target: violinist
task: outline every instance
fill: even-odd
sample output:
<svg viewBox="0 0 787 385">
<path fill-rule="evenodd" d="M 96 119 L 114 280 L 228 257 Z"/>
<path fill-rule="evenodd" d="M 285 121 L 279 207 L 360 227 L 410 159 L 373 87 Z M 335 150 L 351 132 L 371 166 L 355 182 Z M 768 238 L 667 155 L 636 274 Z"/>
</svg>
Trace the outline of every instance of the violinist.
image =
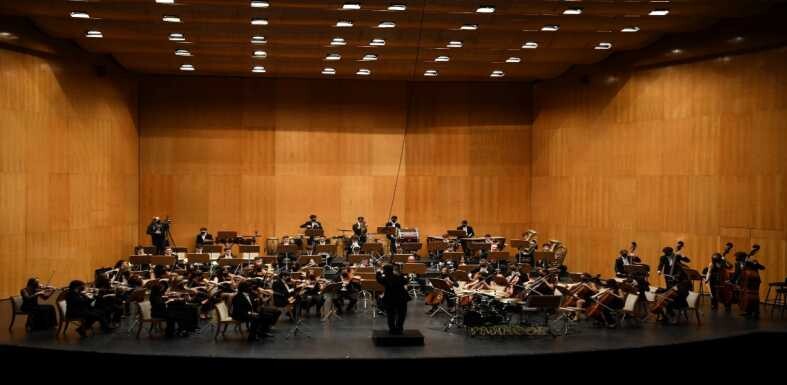
<svg viewBox="0 0 787 385">
<path fill-rule="evenodd" d="M 20 294 L 22 298 L 22 303 L 21 310 L 28 314 L 29 319 L 28 323 L 33 331 L 52 329 L 56 324 L 55 308 L 51 305 L 38 303 L 39 298 L 46 300 L 54 293 L 54 289 L 49 287 L 42 286 L 37 278 L 30 278 L 27 282 L 25 288 L 21 289 Z"/>
<path fill-rule="evenodd" d="M 488 290 L 492 288 L 489 282 L 491 278 L 490 279 L 487 273 L 479 269 L 475 273 L 471 273 L 472 277 L 465 287 L 470 290 Z"/>
<path fill-rule="evenodd" d="M 728 284 L 722 279 L 722 275 L 726 275 L 725 271 L 733 267 L 724 257 L 721 253 L 714 253 L 708 266 L 705 270 L 706 278 L 706 282 L 709 284 L 711 292 L 711 310 L 718 310 L 718 305 L 721 295 L 723 285 Z M 727 312 L 731 311 L 731 301 L 724 301 L 724 307 Z"/>
<path fill-rule="evenodd" d="M 675 253 L 674 249 L 668 246 L 662 249 L 663 254 L 660 258 L 660 261 L 657 270 L 659 275 L 663 275 L 665 278 L 666 285 L 668 289 L 675 285 L 677 281 L 676 276 L 677 272 L 681 270 L 680 266 L 681 262 L 689 263 L 690 259 L 682 255 Z"/>
<path fill-rule="evenodd" d="M 110 280 L 103 274 L 100 274 L 95 277 L 94 286 L 97 291 L 95 298 L 96 302 L 95 307 L 103 312 L 109 319 L 112 324 L 116 326 L 120 325 L 122 314 L 123 316 L 123 303 L 121 298 L 116 293 L 115 289 L 112 288 Z"/>
<path fill-rule="evenodd" d="M 760 282 L 759 271 L 765 269 L 765 266 L 761 264 L 755 259 L 750 258 L 759 250 L 759 245 L 754 245 L 751 253 L 739 252 L 735 252 L 735 270 L 731 279 L 731 283 L 738 286 L 740 293 L 739 305 L 743 312 L 742 316 L 751 319 L 759 319 L 759 288 Z"/>
<path fill-rule="evenodd" d="M 293 313 L 297 313 L 298 309 L 297 308 L 299 304 L 299 298 L 296 292 L 296 288 L 291 286 L 292 282 L 289 273 L 285 272 L 281 272 L 277 280 L 274 282 L 272 287 L 274 295 L 273 299 L 274 301 L 274 305 L 279 308 L 289 307 L 293 307 Z"/>
<path fill-rule="evenodd" d="M 107 333 L 111 331 L 107 317 L 101 310 L 95 308 L 95 301 L 85 293 L 86 286 L 84 282 L 79 280 L 70 281 L 66 295 L 67 313 L 67 318 L 75 318 L 83 320 L 76 332 L 83 338 L 87 336 L 86 331 L 91 328 L 95 322 L 99 322 L 103 332 Z"/>
<path fill-rule="evenodd" d="M 184 302 L 179 300 L 165 299 L 165 294 L 167 290 L 166 283 L 154 280 L 149 283 L 149 300 L 151 304 L 151 313 L 153 317 L 166 319 L 165 337 L 170 338 L 176 335 L 183 337 L 188 336 L 190 332 L 195 331 L 196 325 L 195 320 L 191 317 L 198 316 L 195 312 L 193 315 L 185 312 L 183 308 Z"/>
<path fill-rule="evenodd" d="M 351 268 L 347 268 L 338 276 L 336 282 L 341 283 L 341 286 L 337 292 L 336 296 L 334 299 L 334 306 L 337 310 L 337 314 L 342 314 L 346 311 L 349 312 L 354 310 L 358 300 L 358 296 L 361 289 L 360 280 L 356 277 L 353 276 L 353 272 Z M 345 308 L 342 306 L 346 300 L 347 304 Z"/>
<path fill-rule="evenodd" d="M 320 291 L 320 285 L 316 275 L 312 273 L 309 274 L 305 283 L 302 289 L 301 298 L 301 310 L 308 314 L 311 308 L 314 307 L 317 314 L 319 314 L 324 304 L 324 300 Z"/>
<path fill-rule="evenodd" d="M 265 311 L 255 312 L 252 287 L 248 281 L 242 281 L 238 286 L 237 294 L 233 298 L 231 306 L 231 317 L 235 320 L 247 323 L 248 327 L 248 341 L 252 342 L 259 341 L 260 337 L 272 337 L 270 330 L 281 312 L 277 309 L 266 309 Z"/>
</svg>

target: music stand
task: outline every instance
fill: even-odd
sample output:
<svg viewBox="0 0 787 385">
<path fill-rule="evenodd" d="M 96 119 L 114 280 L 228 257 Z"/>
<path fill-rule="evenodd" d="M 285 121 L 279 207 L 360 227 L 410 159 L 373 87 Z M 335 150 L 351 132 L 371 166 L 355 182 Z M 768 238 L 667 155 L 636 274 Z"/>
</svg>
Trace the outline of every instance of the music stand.
<svg viewBox="0 0 787 385">
<path fill-rule="evenodd" d="M 510 241 L 510 246 L 519 250 L 526 249 L 530 246 L 530 242 L 528 241 L 517 239 L 513 239 L 511 240 Z"/>
<path fill-rule="evenodd" d="M 219 258 L 219 257 L 223 251 L 223 246 L 213 244 L 215 245 L 203 245 L 202 250 L 203 253 L 206 253 L 210 255 L 211 260 L 215 260 Z"/>
<path fill-rule="evenodd" d="M 220 258 L 218 261 L 218 265 L 221 266 L 231 266 L 236 267 L 250 262 L 251 261 L 241 258 Z"/>
<path fill-rule="evenodd" d="M 374 278 L 366 279 L 362 278 L 361 283 L 361 294 L 362 300 L 364 304 L 364 309 L 367 309 L 367 303 L 371 296 L 372 302 L 371 300 L 372 305 L 370 309 L 373 319 L 376 319 L 377 313 L 377 303 L 375 295 L 377 293 L 384 291 L 383 286 L 377 281 L 375 276 Z"/>
<path fill-rule="evenodd" d="M 449 237 L 466 238 L 467 238 L 467 233 L 463 230 L 447 230 L 446 233 L 447 233 Z"/>
<path fill-rule="evenodd" d="M 237 231 L 217 231 L 216 241 L 220 243 L 234 243 L 234 242 L 238 235 Z"/>
<path fill-rule="evenodd" d="M 426 265 L 422 263 L 404 263 L 402 269 L 402 273 L 407 274 L 411 274 L 422 275 L 426 273 Z"/>
<path fill-rule="evenodd" d="M 316 256 L 312 255 L 300 255 L 297 260 L 297 263 L 301 266 L 305 266 Z"/>
<path fill-rule="evenodd" d="M 543 260 L 547 261 L 546 265 L 551 266 L 556 260 L 554 252 L 544 251 L 534 251 L 534 262 L 538 265 L 544 265 Z"/>
<path fill-rule="evenodd" d="M 366 242 L 361 247 L 361 252 L 363 253 L 370 254 L 372 258 L 373 264 L 379 263 L 381 259 L 384 254 L 383 248 L 383 244 L 378 242 Z"/>
<path fill-rule="evenodd" d="M 322 253 L 326 253 L 334 257 L 337 253 L 338 247 L 338 245 L 334 243 L 335 244 L 316 245 L 315 252 L 318 254 Z"/>
<path fill-rule="evenodd" d="M 491 244 L 478 242 L 468 242 L 467 245 L 469 250 L 473 252 L 480 251 L 478 250 L 490 252 L 491 250 Z"/>
<path fill-rule="evenodd" d="M 140 270 L 135 270 L 137 271 L 141 271 L 141 265 L 143 265 L 150 264 L 150 260 L 151 256 L 149 255 L 131 255 L 128 259 L 129 263 L 133 266 L 140 266 Z"/>
<path fill-rule="evenodd" d="M 295 256 L 294 255 L 298 250 L 298 246 L 293 244 L 286 245 L 280 244 L 277 247 L 277 254 L 283 254 L 284 256 L 283 262 L 284 266 L 279 266 L 279 271 L 289 271 L 289 266 L 292 261 L 291 255 Z"/>
<path fill-rule="evenodd" d="M 436 240 L 438 241 L 428 241 L 427 244 L 427 248 L 428 252 L 435 252 L 447 250 L 450 247 L 447 243 L 440 240 Z"/>
<path fill-rule="evenodd" d="M 396 233 L 397 228 L 393 226 L 386 226 L 382 227 L 378 227 L 377 229 L 377 233 L 379 234 L 388 235 L 395 235 Z"/>
<path fill-rule="evenodd" d="M 642 275 L 647 275 L 650 269 L 649 265 L 641 264 L 633 264 L 629 265 L 624 265 L 624 272 L 627 276 Z"/>
<path fill-rule="evenodd" d="M 263 265 L 273 265 L 277 264 L 278 258 L 277 256 L 262 256 L 258 258 L 261 259 Z"/>
<path fill-rule="evenodd" d="M 139 245 L 135 246 L 133 251 L 135 255 L 137 251 L 140 248 L 142 248 L 145 254 L 149 255 L 153 255 L 156 251 L 156 247 L 154 246 L 148 246 Z"/>
<path fill-rule="evenodd" d="M 513 263 L 515 258 L 506 251 L 493 251 L 495 252 L 490 252 L 489 259 L 495 261 L 497 265 L 498 270 L 499 270 L 499 266 L 501 261 L 506 261 L 509 265 Z"/>
<path fill-rule="evenodd" d="M 327 297 L 327 302 L 329 302 L 329 310 L 322 319 L 323 323 L 334 319 L 342 319 L 336 313 L 335 299 L 337 292 L 341 286 L 341 283 L 334 282 L 327 285 L 323 289 L 322 294 Z"/>
<path fill-rule="evenodd" d="M 304 235 L 310 237 L 316 237 L 323 236 L 325 231 L 321 228 L 314 228 L 312 229 L 307 229 L 304 231 Z"/>
<path fill-rule="evenodd" d="M 418 242 L 403 242 L 399 244 L 402 253 L 407 253 L 416 254 L 422 247 L 422 243 Z"/>
<path fill-rule="evenodd" d="M 451 288 L 443 279 L 433 278 L 428 279 L 433 289 L 443 293 L 446 302 L 450 303 L 453 296 Z M 434 317 L 437 313 L 442 312 L 451 317 L 452 315 L 443 305 L 443 301 L 437 305 L 437 309 L 431 313 L 430 317 Z"/>
<path fill-rule="evenodd" d="M 210 263 L 210 255 L 206 253 L 187 253 L 186 256 L 187 262 L 190 264 L 206 264 Z"/>
<path fill-rule="evenodd" d="M 259 245 L 238 245 L 238 253 L 242 259 L 252 260 L 259 257 L 261 249 Z"/>
<path fill-rule="evenodd" d="M 177 256 L 173 256 L 153 255 L 155 256 L 150 256 L 150 262 L 148 262 L 152 265 L 156 265 L 173 266 L 175 265 L 177 260 Z"/>
<path fill-rule="evenodd" d="M 391 262 L 397 264 L 402 264 L 407 263 L 409 258 L 412 254 L 395 254 L 391 256 Z"/>
<path fill-rule="evenodd" d="M 352 265 L 358 265 L 365 259 L 372 259 L 372 255 L 368 254 L 352 254 L 348 256 L 347 255 L 348 262 Z"/>
<path fill-rule="evenodd" d="M 452 252 L 444 252 L 442 258 L 444 261 L 447 260 L 453 261 L 454 265 L 454 266 L 458 266 L 460 263 L 464 255 L 462 252 L 458 252 L 454 251 Z"/>
</svg>

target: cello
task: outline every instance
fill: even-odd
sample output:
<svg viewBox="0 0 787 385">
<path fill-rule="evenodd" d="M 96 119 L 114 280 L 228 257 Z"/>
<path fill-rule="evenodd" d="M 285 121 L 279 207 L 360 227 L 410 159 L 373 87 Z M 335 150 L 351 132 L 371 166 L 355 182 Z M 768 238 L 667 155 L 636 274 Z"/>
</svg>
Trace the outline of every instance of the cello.
<svg viewBox="0 0 787 385">
<path fill-rule="evenodd" d="M 734 286 L 729 282 L 734 271 L 731 265 L 727 262 L 725 258 L 729 253 L 733 247 L 732 243 L 728 241 L 722 253 L 722 264 L 719 269 L 719 279 L 717 291 L 719 298 L 719 302 L 729 307 L 734 301 Z"/>
</svg>

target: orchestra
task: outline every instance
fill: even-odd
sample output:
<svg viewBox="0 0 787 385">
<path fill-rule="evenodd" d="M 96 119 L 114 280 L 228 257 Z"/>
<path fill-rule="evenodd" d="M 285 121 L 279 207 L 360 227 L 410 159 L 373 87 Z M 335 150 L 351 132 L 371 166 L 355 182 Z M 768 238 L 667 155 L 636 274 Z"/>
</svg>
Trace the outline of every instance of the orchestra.
<svg viewBox="0 0 787 385">
<path fill-rule="evenodd" d="M 371 295 L 377 311 L 387 315 L 391 334 L 402 333 L 407 304 L 412 298 L 410 284 L 416 282 L 423 293 L 428 315 L 437 316 L 438 310 L 451 315 L 449 324 L 459 317 L 470 323 L 502 322 L 535 297 L 560 296 L 559 304 L 575 323 L 585 319 L 597 325 L 612 328 L 618 327 L 623 313 L 634 311 L 642 320 L 651 316 L 667 324 L 676 324 L 688 307 L 688 295 L 694 291 L 689 258 L 683 255 L 684 241 L 678 241 L 676 247 L 663 247 L 656 273 L 664 277 L 665 287 L 657 288 L 649 280 L 649 268 L 636 253 L 636 241 L 627 249 L 621 249 L 614 261 L 614 277 L 604 280 L 590 272 L 570 273 L 564 263 L 567 250 L 561 241 L 551 240 L 537 253 L 536 230 L 527 230 L 512 248 L 516 254 L 508 265 L 490 258 L 508 246 L 502 237 L 471 238 L 475 233 L 467 220 L 445 234 L 429 237 L 430 261 L 421 261 L 414 252 L 405 259 L 408 265 L 425 264 L 426 273 L 400 273 L 405 265 L 390 260 L 390 255 L 351 263 L 346 257 L 360 252 L 361 244 L 380 241 L 374 236 L 383 236 L 391 242 L 390 254 L 396 254 L 402 231 L 397 216 L 392 216 L 385 226 L 397 230 L 382 234 L 370 233 L 364 217 L 358 216 L 350 237 L 334 237 L 341 246 L 317 261 L 310 257 L 302 266 L 295 262 L 303 255 L 314 255 L 317 246 L 331 244 L 332 239 L 322 235 L 308 236 L 310 247 L 296 241 L 303 238 L 284 235 L 277 243 L 281 246 L 293 246 L 296 251 L 244 260 L 234 257 L 232 243 L 224 244 L 221 258 L 205 263 L 174 259 L 174 265 L 136 264 L 121 259 L 111 268 L 97 270 L 94 282 L 73 281 L 61 296 L 67 303 L 67 317 L 83 320 L 76 332 L 85 337 L 94 323 L 99 323 L 103 332 L 112 332 L 129 313 L 131 302 L 150 301 L 152 317 L 166 321 L 165 337 L 188 336 L 200 330 L 200 322 L 209 319 L 216 303 L 227 302 L 231 318 L 248 325 L 248 341 L 258 341 L 269 336 L 283 312 L 293 322 L 314 315 L 324 319 L 332 314 L 342 315 L 355 312 L 361 296 Z M 722 253 L 714 253 L 700 283 L 709 285 L 713 310 L 721 303 L 728 311 L 733 303 L 738 303 L 747 319 L 759 317 L 759 270 L 766 268 L 753 257 L 760 247 L 755 244 L 751 252 L 736 252 L 734 265 L 724 259 L 734 246 L 729 242 Z M 55 324 L 55 308 L 37 301 L 49 298 L 56 290 L 32 277 L 21 291 L 23 302 L 22 310 L 29 314 L 31 330 L 51 329 Z M 459 258 L 458 263 L 444 258 L 446 252 L 464 252 L 474 243 L 471 258 Z M 198 248 L 211 243 L 213 238 L 203 226 L 195 241 Z M 301 229 L 323 229 L 313 214 Z M 367 293 L 364 289 L 369 280 L 383 287 Z M 164 256 L 174 256 L 172 247 L 165 245 L 161 251 Z M 144 253 L 144 247 L 137 247 L 133 254 Z"/>
</svg>

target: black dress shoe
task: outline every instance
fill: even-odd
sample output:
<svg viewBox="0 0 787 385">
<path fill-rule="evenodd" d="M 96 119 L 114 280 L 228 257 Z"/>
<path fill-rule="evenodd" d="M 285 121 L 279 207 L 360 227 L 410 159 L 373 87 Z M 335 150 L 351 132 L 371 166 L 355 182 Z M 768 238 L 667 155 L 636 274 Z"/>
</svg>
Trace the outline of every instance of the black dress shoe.
<svg viewBox="0 0 787 385">
<path fill-rule="evenodd" d="M 76 330 L 78 334 L 79 334 L 81 338 L 86 338 L 87 336 L 87 334 L 85 330 L 80 328 Z"/>
</svg>

